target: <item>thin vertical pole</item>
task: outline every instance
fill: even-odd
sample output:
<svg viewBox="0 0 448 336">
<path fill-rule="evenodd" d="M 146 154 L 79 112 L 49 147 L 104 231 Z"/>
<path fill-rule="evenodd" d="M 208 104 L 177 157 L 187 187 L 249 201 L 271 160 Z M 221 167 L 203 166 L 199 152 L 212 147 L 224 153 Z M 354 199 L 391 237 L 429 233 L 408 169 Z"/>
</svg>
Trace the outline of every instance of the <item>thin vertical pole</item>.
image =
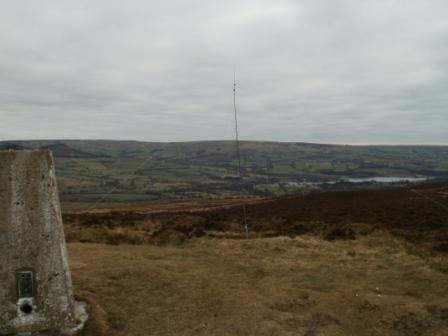
<svg viewBox="0 0 448 336">
<path fill-rule="evenodd" d="M 243 192 L 243 188 L 242 184 L 243 182 L 243 178 L 241 166 L 241 162 L 240 145 L 239 141 L 238 122 L 237 114 L 236 99 L 236 72 L 234 66 L 234 72 L 233 95 L 234 111 L 235 133 L 235 138 L 237 157 L 239 184 L 241 195 Z M 250 238 L 249 237 L 248 227 L 247 220 L 247 211 L 245 202 L 243 200 L 242 204 L 243 218 L 242 216 L 243 224 L 245 229 L 246 239 Z"/>
</svg>

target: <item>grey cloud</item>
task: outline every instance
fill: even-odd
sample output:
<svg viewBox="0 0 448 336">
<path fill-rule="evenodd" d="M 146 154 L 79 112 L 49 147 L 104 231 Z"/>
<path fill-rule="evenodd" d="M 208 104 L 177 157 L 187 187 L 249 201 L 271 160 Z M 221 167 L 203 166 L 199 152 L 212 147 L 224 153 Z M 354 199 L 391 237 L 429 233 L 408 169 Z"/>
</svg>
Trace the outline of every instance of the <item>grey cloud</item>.
<svg viewBox="0 0 448 336">
<path fill-rule="evenodd" d="M 448 143 L 447 87 L 448 25 L 445 17 L 448 7 L 447 1 L 365 0 L 280 0 L 212 1 L 208 0 L 130 1 L 43 0 L 17 2 L 3 1 L 0 16 L 0 139 L 43 138 L 103 138 L 166 141 L 214 139 L 229 139 L 233 137 L 232 93 L 233 65 L 237 68 L 241 136 L 245 139 L 354 143 Z"/>
</svg>

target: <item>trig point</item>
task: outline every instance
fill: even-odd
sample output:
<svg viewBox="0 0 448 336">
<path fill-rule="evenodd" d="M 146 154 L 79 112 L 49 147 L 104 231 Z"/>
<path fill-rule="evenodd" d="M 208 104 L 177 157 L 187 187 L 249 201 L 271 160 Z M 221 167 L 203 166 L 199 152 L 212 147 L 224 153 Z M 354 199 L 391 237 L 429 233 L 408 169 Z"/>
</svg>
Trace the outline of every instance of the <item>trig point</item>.
<svg viewBox="0 0 448 336">
<path fill-rule="evenodd" d="M 71 275 L 69 269 L 55 174 L 54 162 L 50 151 L 34 150 L 36 151 L 0 151 L 0 335 L 65 335 L 76 326 L 76 309 L 72 291 Z"/>
</svg>

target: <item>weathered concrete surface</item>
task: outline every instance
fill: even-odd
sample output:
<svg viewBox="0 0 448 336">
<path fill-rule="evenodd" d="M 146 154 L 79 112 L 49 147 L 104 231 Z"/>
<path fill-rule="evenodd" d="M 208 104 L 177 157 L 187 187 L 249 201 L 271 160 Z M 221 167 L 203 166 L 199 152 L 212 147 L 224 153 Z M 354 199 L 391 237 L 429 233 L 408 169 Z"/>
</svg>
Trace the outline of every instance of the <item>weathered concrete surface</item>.
<svg viewBox="0 0 448 336">
<path fill-rule="evenodd" d="M 61 332 L 72 329 L 76 325 L 75 306 L 72 290 L 71 275 L 69 269 L 59 201 L 58 197 L 53 158 L 49 151 L 0 151 L 0 335 L 5 335 L 40 331 Z M 17 277 L 19 271 L 32 272 L 33 280 L 32 295 L 24 288 L 25 297 L 21 297 Z"/>
</svg>

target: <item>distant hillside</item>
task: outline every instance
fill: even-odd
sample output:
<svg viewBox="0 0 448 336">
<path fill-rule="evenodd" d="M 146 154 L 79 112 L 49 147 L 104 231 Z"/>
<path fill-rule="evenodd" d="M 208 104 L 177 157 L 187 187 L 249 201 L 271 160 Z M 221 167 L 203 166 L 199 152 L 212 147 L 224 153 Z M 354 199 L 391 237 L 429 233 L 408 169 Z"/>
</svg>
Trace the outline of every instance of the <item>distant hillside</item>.
<svg viewBox="0 0 448 336">
<path fill-rule="evenodd" d="M 67 158 L 72 157 L 70 158 L 92 157 L 93 155 L 76 149 L 71 147 L 64 143 L 54 143 L 56 144 L 46 145 L 39 148 L 44 149 L 51 150 L 54 156 L 56 157 Z"/>
<path fill-rule="evenodd" d="M 25 150 L 30 149 L 30 148 L 18 143 L 4 142 L 0 142 L 0 150 Z"/>
<path fill-rule="evenodd" d="M 54 156 L 54 157 L 67 158 L 71 157 L 72 158 L 90 157 L 95 156 L 89 153 L 84 152 L 80 150 L 76 149 L 76 145 L 72 147 L 62 141 L 52 142 L 28 141 L 19 141 L 13 142 L 0 142 L 0 150 L 5 150 L 9 149 L 18 150 L 43 149 L 51 150 Z"/>
<path fill-rule="evenodd" d="M 24 149 L 29 148 L 44 148 L 52 150 L 56 159 L 57 171 L 62 199 L 72 201 L 90 201 L 95 200 L 124 201 L 203 197 L 218 198 L 241 195 L 240 186 L 236 173 L 235 143 L 231 141 L 216 141 L 163 143 L 128 141 L 89 140 L 51 140 L 45 141 L 14 141 L 0 142 L 0 148 Z M 448 176 L 448 146 L 360 146 L 242 141 L 241 150 L 244 176 L 242 187 L 244 195 L 268 196 L 297 193 L 339 186 L 339 184 L 322 186 L 323 182 L 335 182 L 349 178 L 412 176 L 444 178 Z"/>
<path fill-rule="evenodd" d="M 177 155 L 181 157 L 186 157 L 210 155 L 234 155 L 235 151 L 235 145 L 234 141 L 209 141 L 187 142 L 172 142 L 168 143 L 156 142 L 122 141 L 106 140 L 38 140 L 34 141 L 16 141 L 0 142 L 0 146 L 17 146 L 25 148 L 44 148 L 65 146 L 66 150 L 70 149 L 89 156 L 120 157 L 138 157 L 150 155 L 154 156 L 169 157 L 173 155 Z M 242 151 L 248 153 L 256 152 L 260 154 L 265 154 L 269 155 L 278 151 L 290 154 L 302 151 L 307 152 L 323 152 L 340 147 L 347 147 L 345 146 L 316 144 L 306 143 L 285 143 L 275 142 L 241 141 L 241 147 Z M 58 156 L 56 152 L 54 156 Z"/>
<path fill-rule="evenodd" d="M 186 142 L 172 142 L 168 143 L 158 142 L 125 141 L 105 140 L 37 140 L 35 141 L 0 141 L 0 149 L 9 146 L 15 146 L 19 148 L 34 148 L 65 147 L 64 151 L 75 151 L 80 155 L 101 157 L 140 157 L 148 155 L 162 157 L 191 157 L 217 155 L 235 155 L 235 141 L 208 141 Z M 370 156 L 376 159 L 380 157 L 394 159 L 401 155 L 409 159 L 421 156 L 426 159 L 433 158 L 440 155 L 448 156 L 448 146 L 415 146 L 391 145 L 359 146 L 318 144 L 295 142 L 241 141 L 241 152 L 250 156 L 254 154 L 271 156 L 292 155 L 303 155 L 302 159 L 307 159 L 326 156 L 332 156 L 336 159 L 338 154 L 351 156 L 360 155 L 359 160 Z"/>
</svg>

